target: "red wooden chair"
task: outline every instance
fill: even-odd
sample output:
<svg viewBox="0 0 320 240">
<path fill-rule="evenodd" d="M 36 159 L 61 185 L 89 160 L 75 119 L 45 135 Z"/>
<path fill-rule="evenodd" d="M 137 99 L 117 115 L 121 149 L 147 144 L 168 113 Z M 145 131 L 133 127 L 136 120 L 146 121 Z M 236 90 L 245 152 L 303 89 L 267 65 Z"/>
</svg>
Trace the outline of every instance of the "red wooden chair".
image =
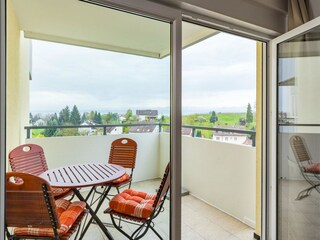
<svg viewBox="0 0 320 240">
<path fill-rule="evenodd" d="M 53 239 L 62 240 L 69 239 L 76 230 L 86 213 L 85 207 L 87 203 L 79 201 L 71 203 L 70 201 L 63 199 L 54 200 L 52 189 L 49 183 L 37 176 L 29 174 L 16 172 L 11 172 L 6 174 L 6 215 L 5 226 L 7 238 L 11 240 L 22 239 Z M 19 179 L 18 183 L 13 179 Z M 13 230 L 9 230 L 12 226 Z"/>
<path fill-rule="evenodd" d="M 136 191 L 132 189 L 128 189 L 113 197 L 109 203 L 109 208 L 104 211 L 104 213 L 109 213 L 114 227 L 129 239 L 141 239 L 147 232 L 149 228 L 161 239 L 163 239 L 159 233 L 155 230 L 153 221 L 159 214 L 163 209 L 163 205 L 165 201 L 168 190 L 170 186 L 170 166 L 168 163 L 163 177 L 159 188 L 156 194 L 150 194 L 143 192 Z M 120 218 L 125 221 L 139 226 L 131 235 L 125 232 L 122 227 L 118 225 L 114 220 Z"/>
<path fill-rule="evenodd" d="M 48 170 L 48 168 L 44 152 L 42 147 L 38 145 L 34 144 L 25 144 L 19 146 L 12 150 L 9 154 L 9 161 L 11 168 L 13 172 L 17 172 L 28 173 L 37 176 Z M 55 199 L 62 198 L 74 194 L 70 188 L 56 188 L 52 187 Z"/>
<path fill-rule="evenodd" d="M 129 138 L 119 138 L 121 139 L 114 140 L 111 145 L 108 163 L 113 164 L 119 165 L 125 168 L 130 169 L 130 174 L 127 173 L 121 177 L 106 185 L 107 188 L 104 190 L 111 189 L 108 187 L 112 187 L 116 188 L 117 192 L 120 193 L 120 188 L 125 186 L 127 185 L 129 189 L 131 186 L 132 179 L 135 166 L 137 150 L 137 143 L 133 140 Z M 102 192 L 96 191 L 97 193 L 102 194 L 104 193 Z M 108 196 L 114 196 L 112 195 L 108 194 L 110 195 Z"/>
<path fill-rule="evenodd" d="M 137 143 L 133 140 L 129 138 L 121 138 L 112 142 L 110 150 L 109 159 L 108 163 L 109 162 L 110 164 L 114 164 L 122 166 L 122 167 L 130 169 L 130 174 L 127 173 L 120 178 L 110 183 L 111 186 L 116 188 L 119 194 L 119 188 L 127 184 L 129 189 L 131 186 L 132 179 L 135 166 L 137 150 Z"/>
<path fill-rule="evenodd" d="M 314 189 L 318 192 L 320 193 L 320 163 L 315 163 L 313 162 L 306 145 L 304 139 L 299 136 L 295 135 L 290 138 L 290 144 L 292 149 L 298 165 L 301 173 L 303 177 L 311 186 L 299 192 L 298 196 L 297 196 L 296 200 L 299 200 L 304 198 L 310 195 L 311 191 Z"/>
</svg>

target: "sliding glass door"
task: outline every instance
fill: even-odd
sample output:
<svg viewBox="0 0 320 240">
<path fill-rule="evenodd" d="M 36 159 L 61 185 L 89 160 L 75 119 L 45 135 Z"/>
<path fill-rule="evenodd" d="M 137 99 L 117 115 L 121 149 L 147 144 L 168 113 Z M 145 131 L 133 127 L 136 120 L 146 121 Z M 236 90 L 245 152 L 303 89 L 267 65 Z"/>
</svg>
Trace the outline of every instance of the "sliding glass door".
<svg viewBox="0 0 320 240">
<path fill-rule="evenodd" d="M 320 70 L 320 27 L 318 26 L 320 19 L 317 19 L 275 40 L 273 49 L 277 56 L 276 63 L 277 67 L 276 76 L 277 80 L 273 90 L 277 92 L 276 136 L 277 141 L 274 166 L 276 170 L 276 193 L 275 191 L 277 211 L 274 217 L 277 222 L 275 236 L 280 240 L 292 240 L 296 239 L 313 240 L 320 240 L 320 150 L 320 121 L 319 100 L 320 84 L 319 80 Z"/>
</svg>

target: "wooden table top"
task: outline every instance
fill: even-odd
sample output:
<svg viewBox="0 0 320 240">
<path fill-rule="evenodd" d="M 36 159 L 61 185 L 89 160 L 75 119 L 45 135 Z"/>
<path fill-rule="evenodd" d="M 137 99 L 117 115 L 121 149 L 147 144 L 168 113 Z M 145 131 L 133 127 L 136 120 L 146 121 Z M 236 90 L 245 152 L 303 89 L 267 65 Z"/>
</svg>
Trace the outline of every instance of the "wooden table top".
<svg viewBox="0 0 320 240">
<path fill-rule="evenodd" d="M 52 187 L 66 187 L 73 188 L 100 185 L 110 182 L 120 177 L 126 173 L 126 169 L 118 165 L 113 164 L 99 163 L 91 163 L 87 164 L 79 164 L 62 167 L 49 170 L 41 174 L 40 177 L 48 181 Z"/>
</svg>

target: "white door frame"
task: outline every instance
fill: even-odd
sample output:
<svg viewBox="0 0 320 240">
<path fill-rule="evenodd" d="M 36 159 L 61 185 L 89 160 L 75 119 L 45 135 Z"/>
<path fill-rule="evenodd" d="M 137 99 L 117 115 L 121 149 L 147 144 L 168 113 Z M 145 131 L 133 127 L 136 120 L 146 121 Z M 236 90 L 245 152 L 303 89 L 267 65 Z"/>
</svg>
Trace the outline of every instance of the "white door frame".
<svg viewBox="0 0 320 240">
<path fill-rule="evenodd" d="M 171 104 L 170 111 L 171 117 L 170 148 L 171 171 L 170 204 L 170 239 L 181 239 L 181 150 L 181 63 L 181 35 L 182 29 L 181 16 L 181 12 L 172 8 L 145 0 L 134 1 L 130 0 L 82 0 L 85 2 L 92 3 L 97 5 L 109 7 L 167 22 L 171 25 L 171 37 L 170 41 L 171 47 L 171 59 L 170 100 Z M 7 153 L 5 152 L 6 146 L 5 141 L 6 135 L 5 131 L 6 127 L 5 121 L 6 117 L 6 98 L 5 94 L 6 76 L 5 70 L 6 68 L 6 56 L 5 52 L 6 46 L 6 0 L 0 0 L 1 32 L 1 69 L 0 73 L 1 75 L 0 95 L 1 99 L 0 132 L 0 139 L 1 149 L 0 154 L 1 159 L 0 164 L 0 214 L 0 239 L 5 239 L 4 227 L 5 223 L 5 185 L 6 159 Z"/>
<path fill-rule="evenodd" d="M 269 76 L 268 87 L 269 91 L 268 96 L 269 101 L 268 102 L 269 106 L 268 111 L 268 156 L 268 160 L 267 165 L 268 171 L 267 175 L 268 179 L 266 188 L 267 194 L 267 223 L 266 232 L 268 240 L 272 240 L 277 239 L 277 193 L 277 103 L 277 45 L 280 43 L 290 39 L 310 30 L 320 25 L 320 17 L 318 17 L 270 41 L 269 48 Z"/>
</svg>

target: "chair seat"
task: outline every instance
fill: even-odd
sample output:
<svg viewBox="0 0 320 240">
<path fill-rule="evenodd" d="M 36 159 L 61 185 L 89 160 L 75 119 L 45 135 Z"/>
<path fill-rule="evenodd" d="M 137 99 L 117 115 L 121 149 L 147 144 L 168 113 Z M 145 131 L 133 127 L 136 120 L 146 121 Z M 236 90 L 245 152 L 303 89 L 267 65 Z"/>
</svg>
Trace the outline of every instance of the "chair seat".
<svg viewBox="0 0 320 240">
<path fill-rule="evenodd" d="M 57 229 L 59 236 L 62 236 L 68 233 L 68 232 L 72 227 L 72 226 L 76 221 L 79 216 L 83 213 L 85 209 L 86 203 L 81 201 L 76 201 L 72 203 L 64 199 L 59 199 L 55 201 L 58 215 L 61 227 Z M 54 233 L 52 228 L 42 228 L 22 227 L 18 227 L 14 228 L 14 234 L 17 235 L 31 236 L 54 237 Z"/>
<path fill-rule="evenodd" d="M 68 195 L 70 195 L 66 193 L 70 192 L 71 195 L 72 193 L 72 192 L 71 188 L 64 188 L 56 187 L 52 187 L 52 192 L 54 197 L 56 198 L 63 195 L 65 198 L 65 194 Z"/>
<path fill-rule="evenodd" d="M 140 218 L 147 219 L 145 218 L 151 217 L 150 216 L 154 209 L 153 206 L 154 201 L 156 197 L 156 194 L 149 194 L 144 192 L 140 192 L 132 189 L 128 189 L 116 195 L 110 200 L 109 205 L 110 209 L 111 209 L 116 212 L 135 217 Z"/>
<path fill-rule="evenodd" d="M 307 173 L 309 173 L 320 174 L 320 163 L 316 163 L 318 164 L 314 164 L 304 167 L 304 171 Z"/>
<path fill-rule="evenodd" d="M 125 174 L 121 177 L 111 182 L 114 184 L 118 184 L 120 183 L 127 182 L 129 180 L 131 180 L 130 175 L 127 173 Z"/>
</svg>

